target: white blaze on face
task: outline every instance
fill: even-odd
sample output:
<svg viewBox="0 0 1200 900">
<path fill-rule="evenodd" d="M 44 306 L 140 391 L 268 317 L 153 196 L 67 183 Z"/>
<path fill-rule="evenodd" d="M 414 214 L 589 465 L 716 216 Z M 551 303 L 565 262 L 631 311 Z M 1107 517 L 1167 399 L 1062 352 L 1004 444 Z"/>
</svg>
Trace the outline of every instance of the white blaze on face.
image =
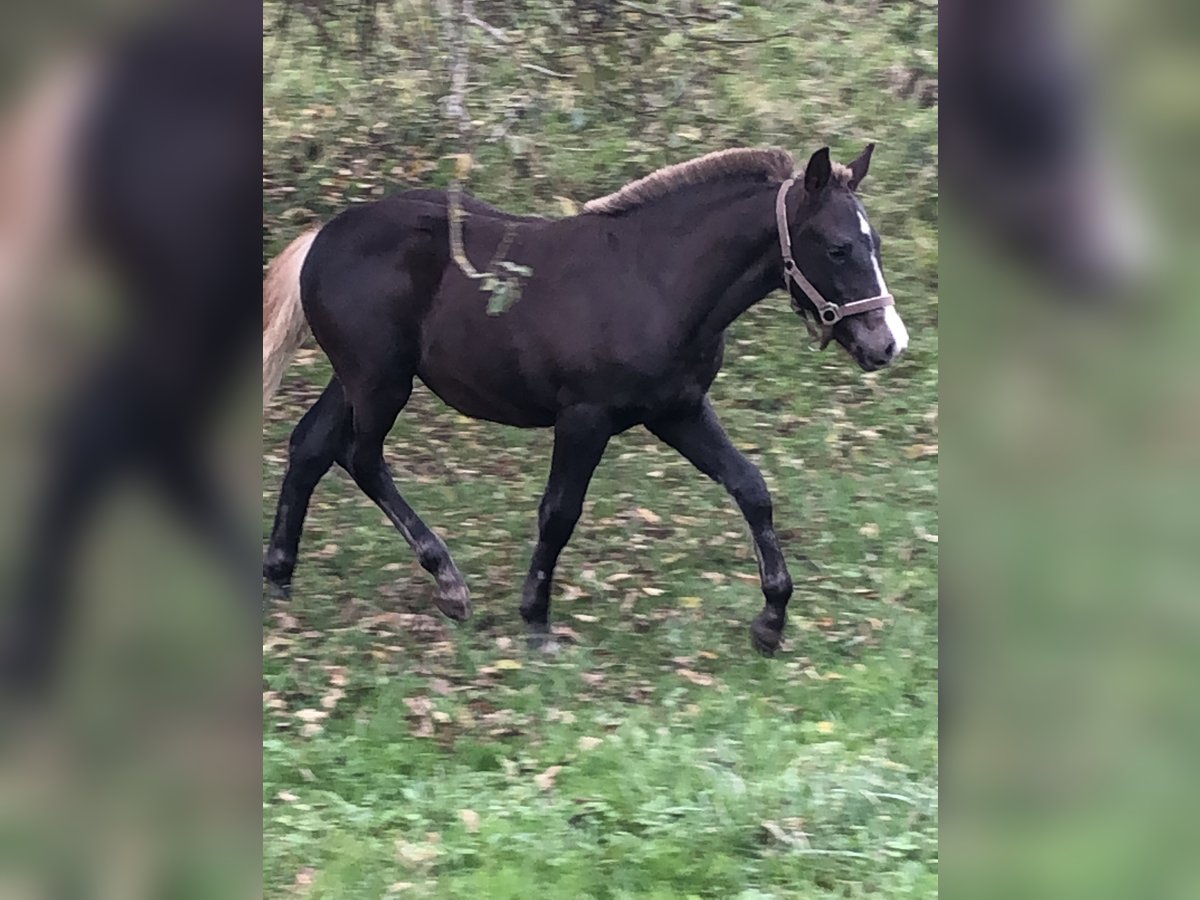
<svg viewBox="0 0 1200 900">
<path fill-rule="evenodd" d="M 895 352 L 897 356 L 907 348 L 909 341 L 908 333 L 901 319 L 894 306 L 884 307 L 884 316 L 885 322 L 891 334 L 896 347 Z M 877 280 L 877 294 L 882 295 L 888 293 L 879 260 L 872 242 L 871 258 Z M 858 216 L 862 233 L 870 239 L 871 235 L 871 227 L 863 212 L 859 209 Z"/>
</svg>

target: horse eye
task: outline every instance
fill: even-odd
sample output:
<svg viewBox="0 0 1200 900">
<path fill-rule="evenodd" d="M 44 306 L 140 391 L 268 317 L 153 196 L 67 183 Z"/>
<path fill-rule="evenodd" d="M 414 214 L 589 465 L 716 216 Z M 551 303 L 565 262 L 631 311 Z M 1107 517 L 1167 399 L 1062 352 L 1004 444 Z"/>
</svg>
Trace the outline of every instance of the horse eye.
<svg viewBox="0 0 1200 900">
<path fill-rule="evenodd" d="M 839 245 L 828 248 L 827 252 L 829 257 L 836 261 L 843 261 L 848 257 L 850 248 L 846 245 Z"/>
</svg>

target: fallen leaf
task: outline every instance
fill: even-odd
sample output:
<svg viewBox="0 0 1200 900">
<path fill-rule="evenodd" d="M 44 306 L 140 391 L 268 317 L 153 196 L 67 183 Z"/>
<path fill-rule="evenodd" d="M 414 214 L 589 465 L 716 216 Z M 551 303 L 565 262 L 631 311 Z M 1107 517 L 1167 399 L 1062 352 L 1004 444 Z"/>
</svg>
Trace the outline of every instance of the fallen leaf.
<svg viewBox="0 0 1200 900">
<path fill-rule="evenodd" d="M 697 608 L 701 606 L 703 601 L 700 597 L 692 596 L 687 596 L 680 599 L 680 605 L 686 608 Z"/>
<path fill-rule="evenodd" d="M 428 697 L 420 696 L 415 697 L 406 697 L 402 700 L 412 713 L 417 716 L 428 716 L 433 708 L 433 703 Z"/>
<path fill-rule="evenodd" d="M 775 822 L 762 822 L 762 827 L 772 838 L 780 843 L 788 845 L 792 845 L 796 844 L 796 839 Z"/>
<path fill-rule="evenodd" d="M 477 833 L 480 828 L 481 820 L 479 814 L 473 810 L 469 809 L 463 809 L 459 811 L 460 817 L 464 824 L 468 833 Z"/>
<path fill-rule="evenodd" d="M 276 798 L 286 803 L 293 803 L 298 801 L 299 797 L 290 791 L 282 790 L 276 794 Z"/>
<path fill-rule="evenodd" d="M 321 709 L 300 709 L 295 714 L 296 718 L 308 723 L 318 722 L 324 719 L 328 716 L 328 711 Z"/>
<path fill-rule="evenodd" d="M 594 749 L 603 743 L 603 739 L 598 737 L 590 736 L 581 736 L 578 741 L 578 746 L 581 751 L 588 751 Z"/>
<path fill-rule="evenodd" d="M 817 723 L 817 731 L 822 734 L 831 734 L 836 729 L 833 723 L 829 721 L 822 721 Z"/>
<path fill-rule="evenodd" d="M 878 537 L 880 533 L 879 526 L 875 523 L 866 523 L 858 529 L 859 534 L 868 537 Z"/>
<path fill-rule="evenodd" d="M 499 670 L 517 670 L 523 667 L 522 663 L 518 660 L 512 659 L 499 659 L 494 663 L 494 667 Z"/>
<path fill-rule="evenodd" d="M 685 668 L 677 669 L 678 674 L 694 684 L 702 686 L 710 686 L 714 684 L 715 680 L 712 676 Z"/>
<path fill-rule="evenodd" d="M 666 592 L 662 589 L 650 587 L 643 587 L 642 590 L 647 595 L 654 597 L 660 596 Z"/>
<path fill-rule="evenodd" d="M 662 520 L 660 516 L 649 509 L 640 506 L 636 511 L 639 516 L 645 521 L 650 524 L 659 524 Z"/>
<path fill-rule="evenodd" d="M 581 635 L 576 631 L 568 626 L 561 624 L 556 624 L 551 627 L 552 634 L 556 637 L 561 638 L 573 643 L 581 643 Z"/>
<path fill-rule="evenodd" d="M 553 788 L 557 775 L 561 772 L 563 767 L 560 765 L 555 765 L 550 767 L 538 775 L 534 776 L 534 781 L 538 788 L 543 791 L 548 791 Z"/>
<path fill-rule="evenodd" d="M 439 848 L 432 844 L 423 844 L 411 843 L 399 838 L 396 842 L 396 856 L 400 862 L 412 868 L 424 867 L 439 855 Z"/>
<path fill-rule="evenodd" d="M 311 867 L 307 867 L 297 872 L 294 881 L 294 885 L 298 887 L 307 887 L 312 885 L 315 879 L 316 870 Z"/>
</svg>

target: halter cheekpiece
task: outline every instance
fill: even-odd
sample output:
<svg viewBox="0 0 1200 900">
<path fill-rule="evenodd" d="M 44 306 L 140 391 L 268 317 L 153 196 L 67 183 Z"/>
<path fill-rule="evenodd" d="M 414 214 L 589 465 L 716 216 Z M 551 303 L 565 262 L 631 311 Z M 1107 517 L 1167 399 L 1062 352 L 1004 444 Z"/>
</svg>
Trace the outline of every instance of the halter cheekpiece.
<svg viewBox="0 0 1200 900">
<path fill-rule="evenodd" d="M 820 349 L 825 349 L 832 339 L 834 325 L 843 318 L 868 312 L 872 310 L 894 306 L 894 297 L 887 293 L 841 304 L 829 303 L 801 272 L 793 257 L 786 208 L 787 195 L 796 179 L 788 179 L 781 185 L 777 194 L 775 208 L 784 272 L 784 285 L 789 288 L 793 306 L 801 315 L 812 337 L 820 340 Z M 810 301 L 814 309 L 810 310 L 800 305 L 791 293 L 789 281 L 795 284 Z"/>
</svg>

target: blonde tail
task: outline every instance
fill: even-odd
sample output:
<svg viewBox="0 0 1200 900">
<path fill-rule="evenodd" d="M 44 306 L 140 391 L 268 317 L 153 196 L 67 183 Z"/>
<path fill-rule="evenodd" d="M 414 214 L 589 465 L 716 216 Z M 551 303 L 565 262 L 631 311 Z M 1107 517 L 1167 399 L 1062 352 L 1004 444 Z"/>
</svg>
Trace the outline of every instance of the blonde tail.
<svg viewBox="0 0 1200 900">
<path fill-rule="evenodd" d="M 281 383 L 283 375 L 292 356 L 302 343 L 307 329 L 300 297 L 300 274 L 303 263 L 319 230 L 314 228 L 297 238 L 270 263 L 264 282 L 263 297 L 263 404 L 265 408 Z"/>
</svg>

